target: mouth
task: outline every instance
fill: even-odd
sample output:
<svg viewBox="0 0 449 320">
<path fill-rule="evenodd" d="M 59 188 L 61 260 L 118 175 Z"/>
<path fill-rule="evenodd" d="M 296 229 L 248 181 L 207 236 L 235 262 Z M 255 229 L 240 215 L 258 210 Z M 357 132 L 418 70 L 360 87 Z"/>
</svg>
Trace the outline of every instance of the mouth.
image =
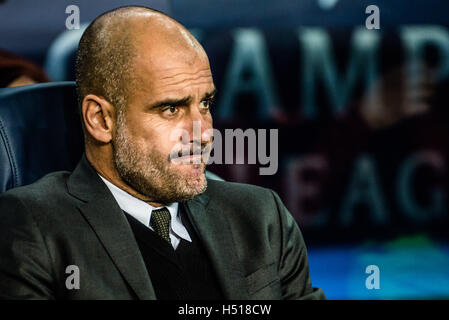
<svg viewBox="0 0 449 320">
<path fill-rule="evenodd" d="M 172 159 L 172 162 L 176 163 L 189 164 L 201 164 L 202 162 L 202 155 L 200 154 L 193 154 L 189 155 L 186 155 L 178 157 L 174 159 Z"/>
<path fill-rule="evenodd" d="M 171 162 L 178 164 L 201 164 L 206 162 L 202 160 L 204 156 L 207 159 L 211 149 L 210 145 L 206 145 L 201 147 L 202 146 L 187 148 L 182 148 L 177 151 L 175 151 L 170 154 L 170 158 Z"/>
</svg>

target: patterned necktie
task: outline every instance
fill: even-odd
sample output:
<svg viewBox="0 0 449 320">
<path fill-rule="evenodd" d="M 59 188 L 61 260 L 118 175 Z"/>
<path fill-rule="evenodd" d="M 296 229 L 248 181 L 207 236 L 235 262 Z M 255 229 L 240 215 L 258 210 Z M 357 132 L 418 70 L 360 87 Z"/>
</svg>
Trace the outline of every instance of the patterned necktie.
<svg viewBox="0 0 449 320">
<path fill-rule="evenodd" d="M 171 243 L 170 237 L 169 236 L 169 232 L 171 216 L 169 210 L 165 207 L 160 209 L 154 210 L 152 211 L 150 225 L 157 234 L 170 243 Z"/>
</svg>

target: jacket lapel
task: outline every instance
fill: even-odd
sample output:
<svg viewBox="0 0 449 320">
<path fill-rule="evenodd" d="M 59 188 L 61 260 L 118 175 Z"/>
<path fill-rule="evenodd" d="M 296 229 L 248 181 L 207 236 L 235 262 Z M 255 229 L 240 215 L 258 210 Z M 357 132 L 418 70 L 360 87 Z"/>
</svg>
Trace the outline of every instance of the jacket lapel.
<svg viewBox="0 0 449 320">
<path fill-rule="evenodd" d="M 145 265 L 128 222 L 122 211 L 111 194 L 98 175 L 88 162 L 84 154 L 82 159 L 70 177 L 67 183 L 69 192 L 77 198 L 83 201 L 79 206 L 80 211 L 89 223 L 111 258 L 113 262 L 124 278 L 140 299 L 156 299 L 155 293 Z"/>
<path fill-rule="evenodd" d="M 207 206 L 209 199 L 207 194 L 203 194 L 190 201 L 185 202 L 186 211 L 194 227 L 206 249 L 210 257 L 226 299 L 241 300 L 245 300 L 249 299 L 246 282 L 240 262 L 236 254 L 235 244 L 232 235 L 232 231 L 225 215 L 217 210 L 214 210 Z"/>
</svg>

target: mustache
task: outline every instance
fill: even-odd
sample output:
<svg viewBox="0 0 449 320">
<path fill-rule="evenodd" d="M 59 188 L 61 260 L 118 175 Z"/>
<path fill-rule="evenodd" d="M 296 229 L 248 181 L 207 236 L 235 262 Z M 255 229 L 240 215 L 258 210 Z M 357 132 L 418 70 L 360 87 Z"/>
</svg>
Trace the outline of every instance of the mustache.
<svg viewBox="0 0 449 320">
<path fill-rule="evenodd" d="M 210 152 L 212 148 L 212 142 L 207 142 L 193 141 L 192 143 L 186 144 L 176 145 L 172 150 L 170 153 L 170 159 L 174 159 L 179 158 L 184 156 L 201 155 L 210 153 Z"/>
</svg>

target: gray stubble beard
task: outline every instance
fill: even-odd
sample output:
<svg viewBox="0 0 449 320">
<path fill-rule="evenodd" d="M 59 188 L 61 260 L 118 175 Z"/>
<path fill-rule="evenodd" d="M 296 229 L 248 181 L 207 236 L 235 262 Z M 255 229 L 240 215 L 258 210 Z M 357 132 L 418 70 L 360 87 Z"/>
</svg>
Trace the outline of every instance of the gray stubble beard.
<svg viewBox="0 0 449 320">
<path fill-rule="evenodd" d="M 203 167 L 203 172 L 197 179 L 192 179 L 173 169 L 176 165 L 171 163 L 169 159 L 165 159 L 155 148 L 147 155 L 142 152 L 138 145 L 133 142 L 129 137 L 128 129 L 125 123 L 124 116 L 120 111 L 117 117 L 117 133 L 113 143 L 113 159 L 116 170 L 123 181 L 135 190 L 155 202 L 165 204 L 190 200 L 199 194 L 204 193 L 207 187 L 207 181 L 205 177 L 205 163 L 198 164 Z"/>
</svg>

